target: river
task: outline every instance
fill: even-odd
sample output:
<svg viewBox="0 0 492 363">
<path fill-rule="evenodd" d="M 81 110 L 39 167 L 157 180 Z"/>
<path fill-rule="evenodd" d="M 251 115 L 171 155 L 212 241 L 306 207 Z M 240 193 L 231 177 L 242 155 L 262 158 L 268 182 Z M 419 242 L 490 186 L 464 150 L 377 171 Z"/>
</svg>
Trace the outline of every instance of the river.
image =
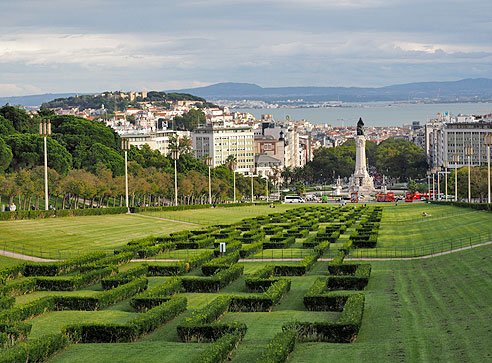
<svg viewBox="0 0 492 363">
<path fill-rule="evenodd" d="M 259 120 L 262 114 L 272 114 L 275 120 L 281 121 L 286 119 L 287 115 L 292 120 L 306 120 L 314 124 L 328 124 L 334 126 L 342 126 L 355 125 L 361 116 L 366 126 L 399 126 L 417 121 L 423 124 L 432 118 L 436 117 L 437 113 L 443 113 L 447 112 L 453 115 L 464 114 L 481 114 L 492 113 L 492 103 L 454 103 L 416 104 L 400 103 L 380 102 L 378 103 L 350 104 L 343 104 L 343 107 L 309 108 L 279 108 L 257 109 L 235 109 L 232 111 L 245 112 L 249 112 Z"/>
</svg>

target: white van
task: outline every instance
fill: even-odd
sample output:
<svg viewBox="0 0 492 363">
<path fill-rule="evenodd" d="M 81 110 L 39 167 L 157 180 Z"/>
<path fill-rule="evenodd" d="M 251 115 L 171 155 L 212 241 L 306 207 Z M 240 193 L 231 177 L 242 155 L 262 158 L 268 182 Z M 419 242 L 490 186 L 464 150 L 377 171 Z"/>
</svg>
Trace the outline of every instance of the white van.
<svg viewBox="0 0 492 363">
<path fill-rule="evenodd" d="M 305 201 L 302 197 L 298 196 L 288 195 L 286 197 L 285 195 L 284 203 L 305 203 Z"/>
</svg>

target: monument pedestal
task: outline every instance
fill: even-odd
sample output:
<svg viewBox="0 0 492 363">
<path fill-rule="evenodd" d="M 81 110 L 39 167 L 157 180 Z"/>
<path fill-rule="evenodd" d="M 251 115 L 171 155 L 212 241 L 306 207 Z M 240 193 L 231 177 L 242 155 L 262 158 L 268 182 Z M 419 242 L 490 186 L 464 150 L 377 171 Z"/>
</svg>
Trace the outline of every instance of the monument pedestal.
<svg viewBox="0 0 492 363">
<path fill-rule="evenodd" d="M 357 135 L 355 139 L 356 143 L 356 164 L 354 174 L 350 177 L 349 182 L 349 192 L 352 193 L 357 192 L 361 196 L 366 196 L 375 193 L 374 182 L 372 178 L 367 171 L 366 161 L 365 144 L 366 140 L 364 135 Z"/>
</svg>

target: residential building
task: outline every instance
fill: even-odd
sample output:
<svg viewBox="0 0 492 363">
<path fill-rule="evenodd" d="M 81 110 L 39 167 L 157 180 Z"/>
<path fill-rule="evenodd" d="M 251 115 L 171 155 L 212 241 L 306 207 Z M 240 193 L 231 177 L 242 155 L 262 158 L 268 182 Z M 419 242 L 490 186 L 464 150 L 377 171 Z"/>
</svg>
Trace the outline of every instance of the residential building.
<svg viewBox="0 0 492 363">
<path fill-rule="evenodd" d="M 170 151 L 169 148 L 169 142 L 170 138 L 174 137 L 183 138 L 190 138 L 191 133 L 187 131 L 180 131 L 166 130 L 152 131 L 150 132 L 146 130 L 131 130 L 127 132 L 123 131 L 119 134 L 122 139 L 128 139 L 130 144 L 139 148 L 147 144 L 152 150 L 157 150 L 164 155 L 168 155 Z"/>
<path fill-rule="evenodd" d="M 224 164 L 230 155 L 234 156 L 236 160 L 236 171 L 244 174 L 248 174 L 254 172 L 255 165 L 254 154 L 254 141 L 253 132 L 250 126 L 246 125 L 238 125 L 228 122 L 214 122 L 197 128 L 193 131 L 192 136 L 193 149 L 197 158 L 212 157 L 213 163 L 213 167 Z"/>
</svg>

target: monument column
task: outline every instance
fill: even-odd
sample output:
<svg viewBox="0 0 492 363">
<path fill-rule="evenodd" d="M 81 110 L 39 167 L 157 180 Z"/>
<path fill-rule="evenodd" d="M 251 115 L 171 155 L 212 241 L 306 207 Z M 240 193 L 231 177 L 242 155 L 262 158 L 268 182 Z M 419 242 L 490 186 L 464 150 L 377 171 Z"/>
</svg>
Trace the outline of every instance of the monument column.
<svg viewBox="0 0 492 363">
<path fill-rule="evenodd" d="M 361 118 L 360 118 L 357 124 L 357 134 L 355 138 L 356 150 L 356 163 L 354 173 L 351 177 L 349 183 L 349 191 L 358 193 L 360 197 L 374 193 L 375 191 L 373 179 L 369 174 L 367 170 L 366 160 L 366 156 L 365 147 L 366 141 L 363 128 L 364 124 Z"/>
</svg>

